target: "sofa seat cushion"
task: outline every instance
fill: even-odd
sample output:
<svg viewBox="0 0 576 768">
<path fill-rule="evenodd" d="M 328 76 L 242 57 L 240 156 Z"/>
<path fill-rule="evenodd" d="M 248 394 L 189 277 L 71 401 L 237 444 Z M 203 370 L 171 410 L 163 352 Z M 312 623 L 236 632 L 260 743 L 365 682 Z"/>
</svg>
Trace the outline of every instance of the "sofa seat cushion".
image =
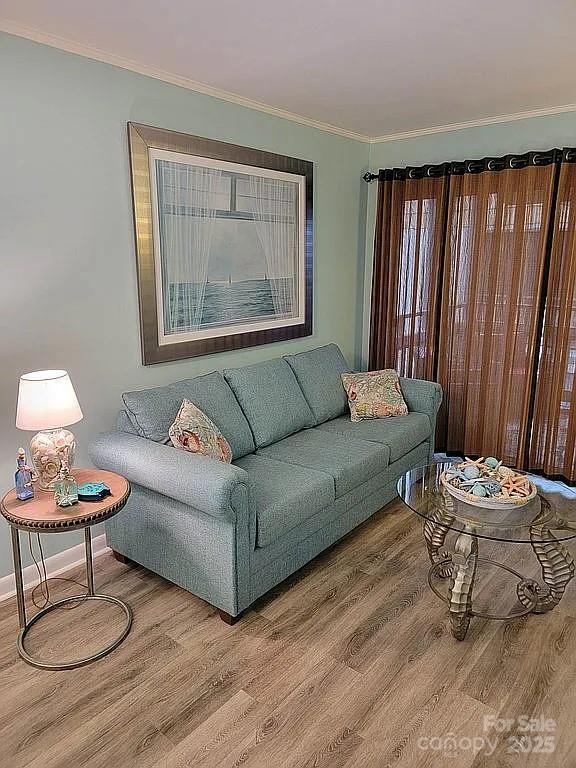
<svg viewBox="0 0 576 768">
<path fill-rule="evenodd" d="M 291 368 L 284 359 L 275 359 L 269 361 L 241 368 L 225 370 L 224 375 L 235 395 L 251 427 L 256 447 L 262 447 L 277 441 L 300 430 L 314 425 L 313 415 Z"/>
<path fill-rule="evenodd" d="M 248 455 L 238 460 L 235 465 L 245 470 L 248 474 L 250 501 L 256 512 L 257 527 L 256 538 L 256 547 L 266 547 L 283 536 L 287 532 L 335 501 L 334 482 L 331 475 L 311 469 L 286 464 L 282 462 L 256 455 Z"/>
<path fill-rule="evenodd" d="M 351 370 L 340 349 L 336 344 L 330 344 L 312 350 L 284 357 L 294 372 L 301 388 L 314 416 L 316 425 L 339 416 L 347 412 L 348 405 L 346 395 L 340 375 Z"/>
<path fill-rule="evenodd" d="M 388 446 L 390 450 L 390 463 L 394 462 L 424 441 L 430 438 L 431 432 L 430 420 L 427 415 L 413 412 L 405 415 L 379 419 L 363 420 L 355 423 L 351 421 L 349 416 L 343 416 L 316 427 L 314 431 L 321 431 L 345 435 L 359 439 L 374 442 Z"/>
<path fill-rule="evenodd" d="M 343 434 L 337 436 L 314 429 L 303 431 L 257 451 L 258 455 L 281 461 L 294 466 L 307 468 L 323 472 L 333 477 L 337 499 L 386 469 L 389 463 L 390 449 L 385 445 L 357 439 Z"/>
<path fill-rule="evenodd" d="M 214 372 L 209 374 L 159 387 L 137 391 L 127 392 L 122 395 L 126 411 L 139 436 L 158 442 L 169 442 L 168 432 L 178 413 L 184 399 L 188 399 L 204 413 L 218 428 L 230 445 L 233 459 L 253 452 L 255 448 L 250 427 L 232 391 L 220 373 Z"/>
</svg>

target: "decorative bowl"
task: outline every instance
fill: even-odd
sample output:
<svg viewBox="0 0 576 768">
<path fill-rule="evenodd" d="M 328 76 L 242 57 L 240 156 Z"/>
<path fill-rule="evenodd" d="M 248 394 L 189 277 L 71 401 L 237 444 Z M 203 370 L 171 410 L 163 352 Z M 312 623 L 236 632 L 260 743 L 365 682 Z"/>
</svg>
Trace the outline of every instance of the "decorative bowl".
<svg viewBox="0 0 576 768">
<path fill-rule="evenodd" d="M 441 473 L 440 480 L 447 492 L 457 499 L 469 505 L 493 509 L 506 509 L 523 506 L 531 501 L 537 494 L 537 490 L 526 474 L 516 471 L 504 466 L 493 457 L 474 460 L 468 459 Z"/>
</svg>

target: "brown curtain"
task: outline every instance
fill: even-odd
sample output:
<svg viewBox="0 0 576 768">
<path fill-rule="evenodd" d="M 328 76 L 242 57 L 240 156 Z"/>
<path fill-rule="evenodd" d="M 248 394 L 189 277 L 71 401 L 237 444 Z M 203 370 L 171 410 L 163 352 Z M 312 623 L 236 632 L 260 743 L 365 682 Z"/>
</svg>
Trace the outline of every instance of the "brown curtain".
<svg viewBox="0 0 576 768">
<path fill-rule="evenodd" d="M 541 360 L 537 377 L 529 466 L 546 474 L 563 476 L 571 481 L 576 481 L 576 389 L 575 385 L 576 353 L 576 163 L 563 163 L 561 167 L 555 211 L 542 339 Z"/>
<path fill-rule="evenodd" d="M 576 480 L 576 150 L 568 149 L 380 172 L 374 260 L 370 357 L 370 368 L 395 367 L 402 375 L 438 380 L 444 388 L 444 401 L 438 424 L 437 445 L 440 450 L 469 455 L 496 455 L 510 465 Z"/>
<path fill-rule="evenodd" d="M 471 455 L 494 455 L 513 466 L 525 466 L 527 433 L 537 342 L 538 321 L 546 250 L 548 213 L 550 209 L 555 165 L 541 167 L 529 166 L 523 169 L 460 175 L 451 179 L 449 211 L 449 235 L 446 240 L 441 329 L 439 339 L 438 381 L 443 385 L 445 400 L 437 440 L 449 452 Z"/>
<path fill-rule="evenodd" d="M 433 379 L 435 375 L 438 315 L 438 287 L 442 265 L 447 191 L 447 176 L 439 178 L 407 179 L 401 180 L 383 179 L 379 184 L 371 317 L 370 368 L 377 369 L 388 367 L 395 368 L 401 375 L 416 378 Z"/>
</svg>

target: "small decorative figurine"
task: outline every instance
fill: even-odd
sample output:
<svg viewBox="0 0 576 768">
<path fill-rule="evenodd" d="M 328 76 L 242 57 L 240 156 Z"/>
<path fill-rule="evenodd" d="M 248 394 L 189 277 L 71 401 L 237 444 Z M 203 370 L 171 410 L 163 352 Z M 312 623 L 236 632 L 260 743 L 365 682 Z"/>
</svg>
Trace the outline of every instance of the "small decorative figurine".
<svg viewBox="0 0 576 768">
<path fill-rule="evenodd" d="M 32 483 L 32 472 L 26 461 L 25 450 L 19 447 L 17 461 L 17 469 L 15 473 L 15 485 L 17 498 L 22 501 L 24 501 L 34 497 L 34 489 Z"/>
<path fill-rule="evenodd" d="M 74 477 L 70 474 L 68 464 L 66 460 L 62 459 L 59 473 L 55 483 L 55 501 L 58 506 L 65 507 L 78 503 L 78 486 Z"/>
</svg>

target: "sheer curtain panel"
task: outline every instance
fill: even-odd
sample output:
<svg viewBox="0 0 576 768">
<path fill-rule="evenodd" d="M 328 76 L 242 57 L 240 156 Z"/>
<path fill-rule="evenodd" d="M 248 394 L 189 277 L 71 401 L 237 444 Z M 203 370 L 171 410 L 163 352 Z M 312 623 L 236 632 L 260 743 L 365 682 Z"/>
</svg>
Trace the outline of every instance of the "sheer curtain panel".
<svg viewBox="0 0 576 768">
<path fill-rule="evenodd" d="M 157 166 L 160 232 L 165 315 L 164 322 L 166 334 L 199 329 L 202 322 L 206 286 L 217 205 L 216 199 L 222 175 L 220 170 L 201 166 L 157 160 Z"/>
<path fill-rule="evenodd" d="M 532 382 L 537 359 L 539 310 L 544 272 L 548 222 L 555 165 L 529 166 L 520 171 L 509 170 L 452 176 L 449 209 L 449 229 L 446 240 L 437 378 L 444 390 L 444 412 L 439 429 L 438 439 L 448 452 L 469 455 L 492 455 L 513 466 L 525 466 Z"/>
<path fill-rule="evenodd" d="M 298 223 L 298 188 L 295 183 L 282 180 L 251 175 L 249 179 L 250 197 L 250 205 L 254 218 L 257 234 L 265 256 L 267 268 L 267 278 L 270 286 L 275 313 L 278 318 L 288 317 L 293 313 L 296 302 L 296 287 L 294 279 L 296 255 L 296 242 Z"/>
<path fill-rule="evenodd" d="M 535 399 L 530 449 L 529 466 L 550 476 L 561 476 L 572 482 L 576 481 L 576 390 L 575 383 L 576 361 L 576 216 L 576 152 L 566 155 L 574 161 L 563 163 L 560 170 L 551 241 L 549 272 L 543 321 L 542 344 L 539 369 L 536 382 Z"/>
<path fill-rule="evenodd" d="M 576 481 L 576 149 L 555 150 L 391 170 L 380 171 L 373 275 L 370 356 L 370 368 L 395 367 L 401 375 L 438 380 L 443 387 L 444 400 L 438 419 L 437 446 L 441 451 L 472 456 L 493 455 L 514 466 Z"/>
<path fill-rule="evenodd" d="M 379 182 L 378 220 L 376 227 L 373 286 L 372 292 L 370 365 L 371 369 L 394 368 L 403 376 L 428 379 L 433 379 L 435 374 L 439 287 L 441 280 L 444 230 L 446 224 L 447 178 L 444 174 L 439 178 L 394 178 L 391 172 Z"/>
</svg>

